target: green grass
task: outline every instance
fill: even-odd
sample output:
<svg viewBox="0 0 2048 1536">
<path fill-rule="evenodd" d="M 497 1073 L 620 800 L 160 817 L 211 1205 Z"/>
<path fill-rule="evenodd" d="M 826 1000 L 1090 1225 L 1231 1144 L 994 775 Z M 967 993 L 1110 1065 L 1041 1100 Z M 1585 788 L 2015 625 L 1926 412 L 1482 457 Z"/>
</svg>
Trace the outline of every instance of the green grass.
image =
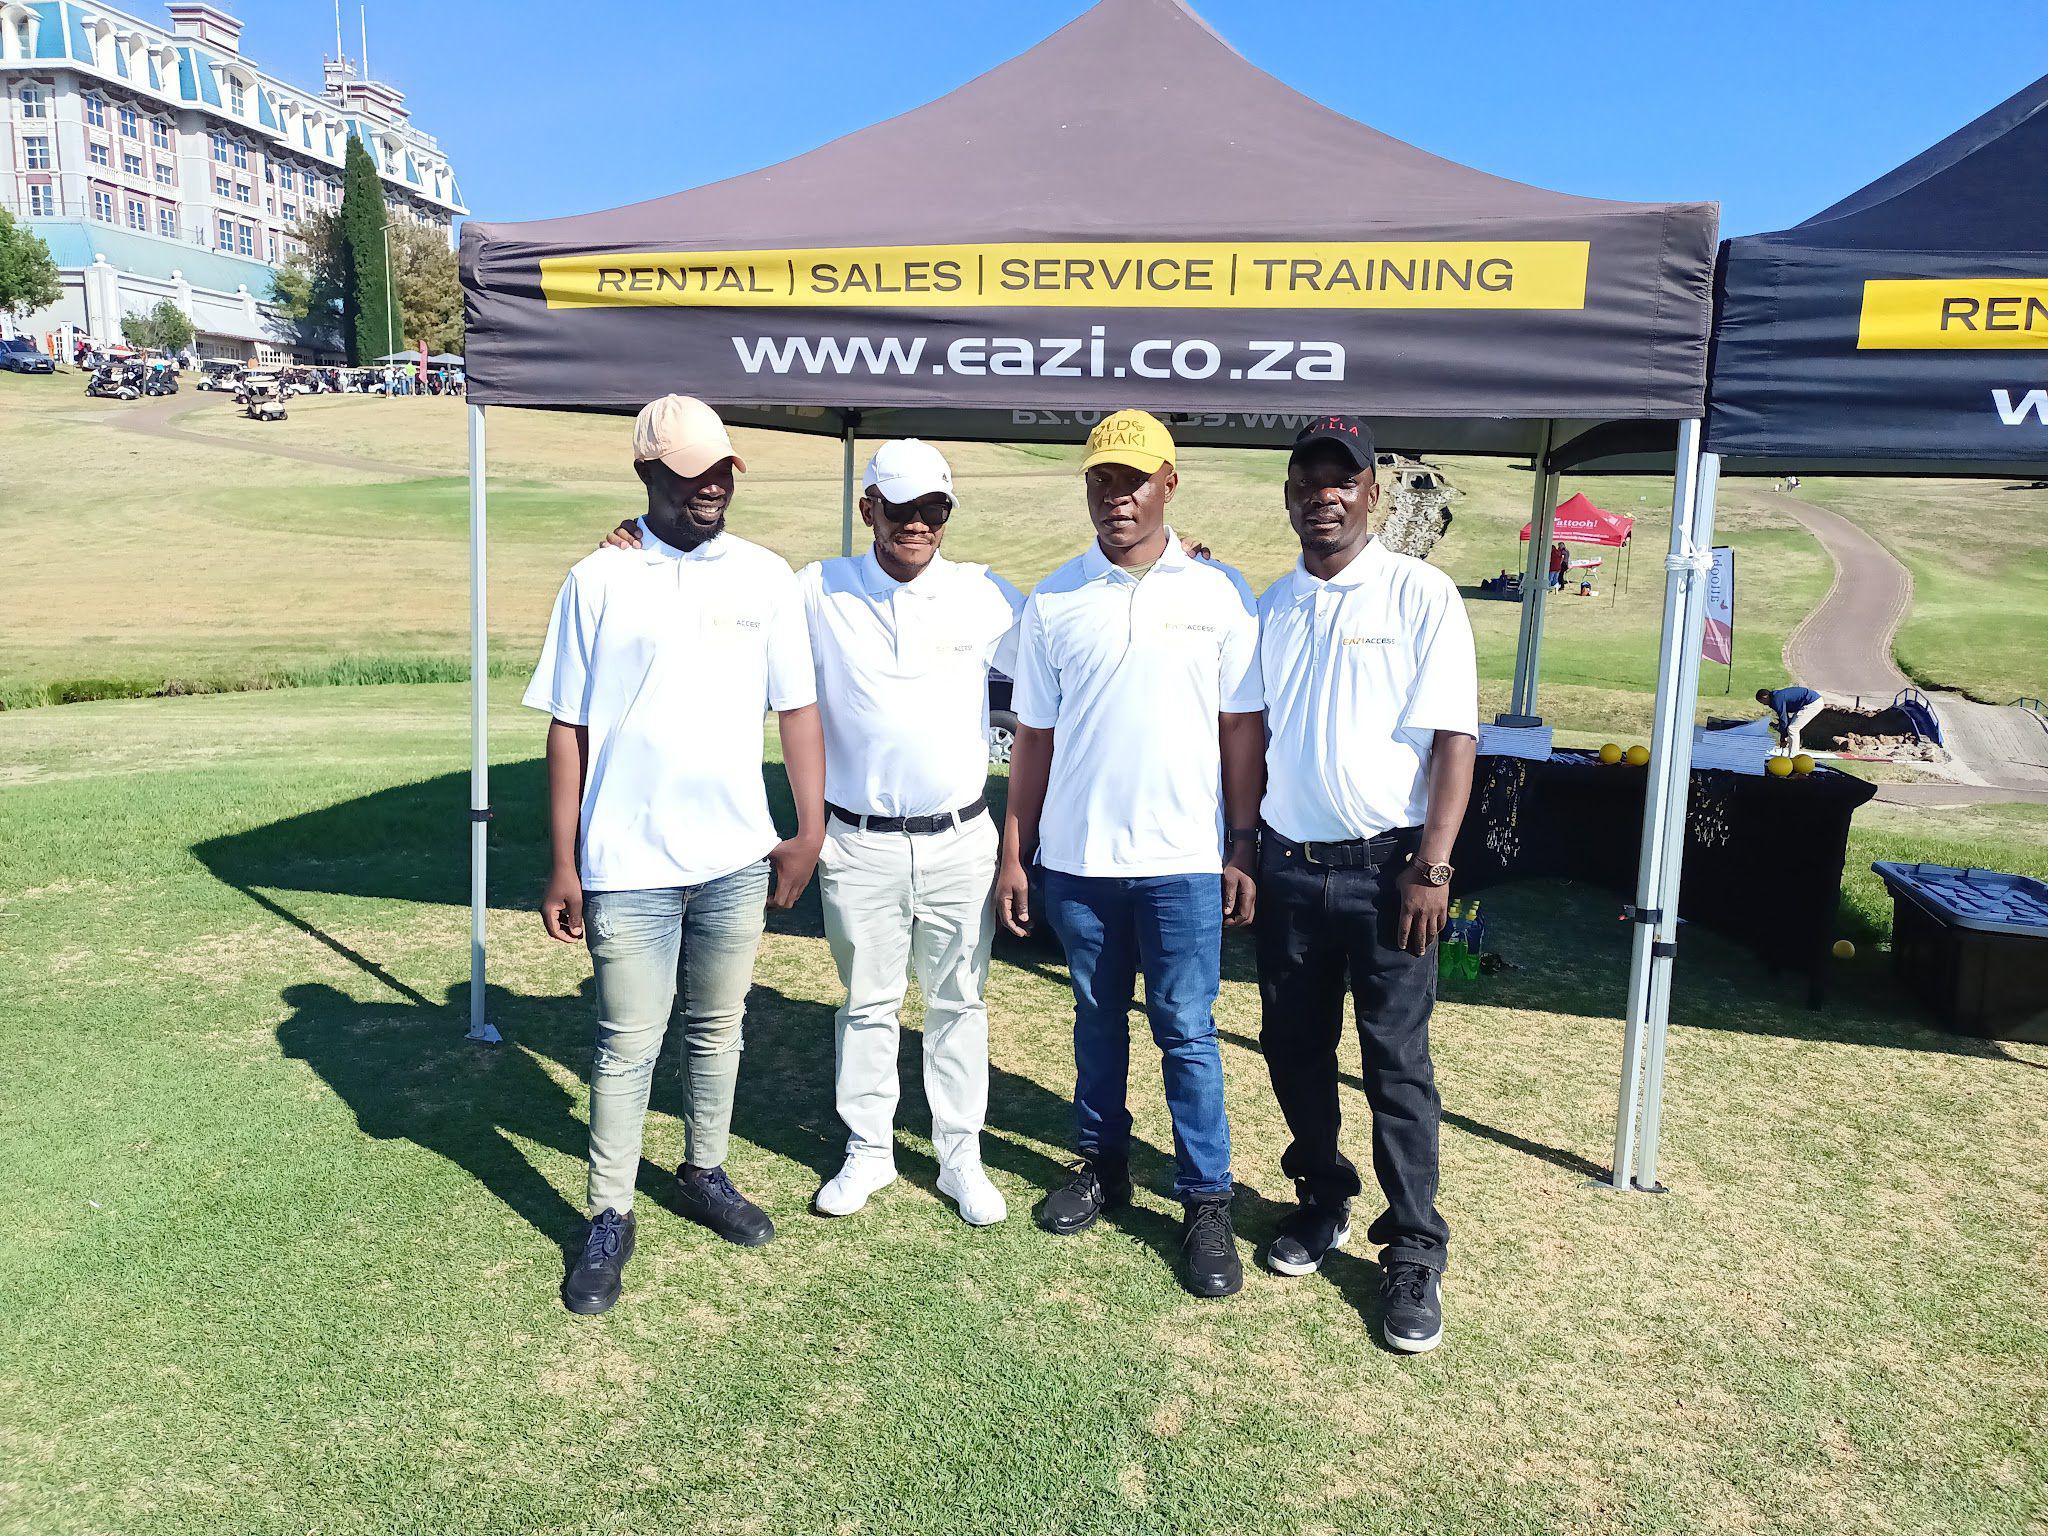
<svg viewBox="0 0 2048 1536">
<path fill-rule="evenodd" d="M 0 706 L 100 693 L 155 694 L 177 685 L 224 686 L 322 676 L 336 655 L 433 666 L 467 654 L 467 496 L 462 408 L 451 400 L 297 399 L 285 424 L 250 423 L 213 395 L 177 424 L 200 440 L 167 440 L 118 430 L 136 408 L 84 399 L 73 380 L 0 378 L 0 536 L 8 540 L 11 580 L 36 601 L 0 607 Z M 512 667 L 534 655 L 562 571 L 639 504 L 620 418 L 500 410 L 491 412 L 491 648 Z M 1595 500 L 1643 519 L 1626 592 L 1604 578 L 1600 597 L 1552 601 L 1544 657 L 1544 709 L 1561 729 L 1601 737 L 1644 738 L 1660 627 L 1668 484 L 1649 479 L 1588 482 Z M 949 533 L 949 553 L 988 562 L 1027 587 L 1088 541 L 1072 446 L 954 445 L 963 506 Z M 1735 699 L 1782 680 L 1782 638 L 1826 588 L 1828 565 L 1812 541 L 1763 496 L 1731 487 L 1721 516 L 1742 568 Z M 748 464 L 732 526 L 799 563 L 838 552 L 838 443 L 834 440 L 742 432 Z M 1275 454 L 1194 450 L 1186 454 L 1175 523 L 1202 536 L 1261 588 L 1291 566 L 1298 549 L 1278 504 Z M 1501 462 L 1451 461 L 1463 498 L 1436 560 L 1467 587 L 1522 558 L 1516 534 L 1528 515 L 1529 474 Z M 1520 609 L 1476 599 L 1471 603 L 1487 707 L 1505 705 Z M 265 451 L 279 448 L 361 456 L 363 468 L 300 462 Z M 1707 667 L 1705 713 L 1726 674 Z"/>
<path fill-rule="evenodd" d="M 2048 516 L 2048 489 L 2033 489 L 2031 482 L 1830 480 L 1803 480 L 1800 495 L 1852 519 L 1889 548 L 1913 573 L 1912 607 L 1892 647 L 1900 668 L 1922 686 L 1958 690 L 1985 703 L 2006 704 L 2020 696 L 2048 697 L 2048 542 L 2041 533 Z"/>
<path fill-rule="evenodd" d="M 1487 911 L 1518 969 L 1446 992 L 1432 1033 L 1446 1105 L 1443 1204 L 1455 1234 L 1447 1348 L 1404 1362 L 1368 1342 L 1375 1270 L 1362 1249 L 1303 1282 L 1253 1273 L 1239 1299 L 1198 1303 L 1172 1281 L 1167 1127 L 1149 1051 L 1135 1053 L 1141 1199 L 1132 1214 L 1071 1242 L 1038 1233 L 1026 1213 L 1061 1166 L 1071 1068 L 1063 971 L 1040 951 L 1000 950 L 991 985 L 995 1074 L 987 1158 L 1015 1213 L 1003 1228 L 968 1231 L 936 1197 L 909 1019 L 898 1183 L 859 1218 L 826 1223 L 803 1209 L 839 1149 L 829 1087 L 834 986 L 813 898 L 770 930 L 752 999 L 733 1167 L 783 1228 L 766 1250 L 725 1248 L 665 1208 L 663 1170 L 681 1156 L 675 1078 L 659 1083 L 629 1295 L 605 1320 L 570 1319 L 554 1297 L 580 1194 L 590 972 L 581 952 L 546 943 L 530 910 L 543 866 L 537 729 L 496 690 L 492 1010 L 509 1039 L 495 1051 L 464 1044 L 466 691 L 456 686 L 365 687 L 96 703 L 0 717 L 0 1064 L 9 1104 L 1 1123 L 0 1530 L 49 1533 L 841 1531 L 1188 1532 L 2023 1532 L 2048 1488 L 2038 1274 L 2041 1047 L 2002 1048 L 1932 1033 L 1904 1008 L 1873 945 L 1844 969 L 1834 1005 L 1812 1012 L 1711 935 L 1688 936 L 1681 959 L 1661 1199 L 1596 1194 L 1585 1180 L 1608 1155 L 1625 954 L 1611 899 L 1561 884 L 1498 891 Z M 1264 1078 L 1247 954 L 1231 946 L 1219 1008 L 1247 1246 L 1269 1236 L 1287 1188 L 1275 1169 L 1285 1137 Z M 1953 846 L 2037 863 L 2048 817 L 2023 808 L 1970 813 Z M 1850 867 L 1912 833 L 1907 813 L 1863 814 Z M 1366 1109 L 1353 1079 L 1343 1091 L 1350 1146 L 1360 1156 Z"/>
</svg>

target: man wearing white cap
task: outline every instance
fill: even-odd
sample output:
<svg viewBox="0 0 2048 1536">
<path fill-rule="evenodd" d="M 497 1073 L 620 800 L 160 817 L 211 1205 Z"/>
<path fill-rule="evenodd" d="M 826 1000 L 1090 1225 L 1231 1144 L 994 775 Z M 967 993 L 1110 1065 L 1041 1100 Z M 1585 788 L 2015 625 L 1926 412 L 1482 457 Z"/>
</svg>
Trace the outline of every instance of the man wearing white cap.
<svg viewBox="0 0 2048 1536">
<path fill-rule="evenodd" d="M 815 1197 L 820 1214 L 850 1216 L 896 1178 L 894 1139 L 900 1010 L 912 970 L 924 995 L 923 1070 L 941 1191 L 971 1226 L 1003 1221 L 1007 1202 L 982 1169 L 980 1143 L 988 1095 L 987 1019 L 983 996 L 993 933 L 991 898 L 1000 834 L 986 808 L 988 670 L 1012 651 L 1021 593 L 983 565 L 947 560 L 940 551 L 955 502 L 950 468 L 939 450 L 915 438 L 881 444 L 864 471 L 861 516 L 874 535 L 868 553 L 810 564 L 797 575 L 809 628 L 825 735 L 827 834 L 818 872 L 826 933 L 846 996 L 835 1018 L 836 1101 L 848 1131 L 847 1158 Z"/>
<path fill-rule="evenodd" d="M 740 461 L 719 418 L 702 402 L 671 394 L 644 407 L 634 427 L 634 462 L 648 494 L 636 549 L 600 548 L 570 570 L 525 702 L 550 714 L 547 760 L 554 867 L 541 906 L 550 937 L 589 943 L 600 1015 L 590 1094 L 589 1229 L 562 1287 L 565 1304 L 579 1315 L 606 1311 L 616 1300 L 636 1238 L 633 1201 L 652 1077 L 683 976 L 686 1157 L 678 1172 L 678 1207 L 728 1241 L 756 1247 L 775 1236 L 771 1220 L 736 1189 L 724 1168 L 748 987 L 767 907 L 792 907 L 812 874 L 823 839 L 824 749 L 802 599 L 794 574 L 780 556 L 723 531 Z M 769 813 L 761 766 L 762 716 L 775 710 L 799 825 L 795 837 L 780 839 Z"/>
</svg>

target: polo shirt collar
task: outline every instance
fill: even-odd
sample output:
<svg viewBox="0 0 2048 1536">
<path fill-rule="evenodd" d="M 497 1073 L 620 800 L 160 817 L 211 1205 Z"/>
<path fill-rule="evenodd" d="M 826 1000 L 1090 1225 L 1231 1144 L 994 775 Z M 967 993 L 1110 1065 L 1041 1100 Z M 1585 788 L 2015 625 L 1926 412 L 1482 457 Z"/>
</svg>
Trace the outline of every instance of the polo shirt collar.
<svg viewBox="0 0 2048 1536">
<path fill-rule="evenodd" d="M 1091 542 L 1083 558 L 1084 575 L 1089 579 L 1110 578 L 1134 580 L 1128 573 L 1108 560 L 1102 550 L 1099 538 Z M 1184 569 L 1193 563 L 1182 548 L 1179 536 L 1171 525 L 1164 525 L 1166 547 L 1153 569 L 1160 570 Z"/>
<path fill-rule="evenodd" d="M 1362 584 L 1385 563 L 1388 553 L 1376 534 L 1345 566 L 1326 581 L 1316 577 L 1308 571 L 1304 557 L 1298 559 L 1293 573 L 1295 596 L 1305 596 L 1325 588 L 1355 587 Z"/>
<path fill-rule="evenodd" d="M 926 599 L 937 598 L 952 563 L 937 551 L 926 568 L 911 582 L 899 582 L 883 570 L 871 545 L 858 562 L 863 588 L 870 597 L 884 599 L 898 593 Z"/>
<path fill-rule="evenodd" d="M 666 542 L 652 532 L 643 516 L 637 520 L 643 555 L 650 564 L 664 559 L 675 560 L 709 560 L 721 558 L 729 547 L 723 533 L 708 540 L 691 550 L 683 550 Z"/>
</svg>

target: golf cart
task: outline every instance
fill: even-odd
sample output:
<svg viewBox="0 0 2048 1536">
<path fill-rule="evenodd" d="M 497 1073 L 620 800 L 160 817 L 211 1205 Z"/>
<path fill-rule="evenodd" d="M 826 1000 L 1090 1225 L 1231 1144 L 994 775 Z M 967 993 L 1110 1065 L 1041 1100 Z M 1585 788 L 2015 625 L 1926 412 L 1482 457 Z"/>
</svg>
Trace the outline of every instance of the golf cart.
<svg viewBox="0 0 2048 1536">
<path fill-rule="evenodd" d="M 252 370 L 244 374 L 235 398 L 249 419 L 261 421 L 282 421 L 286 419 L 286 409 L 277 374 L 273 372 Z"/>
</svg>

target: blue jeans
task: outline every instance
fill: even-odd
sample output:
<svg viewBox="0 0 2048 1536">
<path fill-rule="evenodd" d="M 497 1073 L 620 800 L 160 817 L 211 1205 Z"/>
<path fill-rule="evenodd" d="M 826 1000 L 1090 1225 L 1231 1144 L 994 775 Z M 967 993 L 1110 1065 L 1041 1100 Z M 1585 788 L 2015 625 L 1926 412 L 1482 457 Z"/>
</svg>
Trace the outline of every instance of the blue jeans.
<svg viewBox="0 0 2048 1536">
<path fill-rule="evenodd" d="M 694 887 L 588 892 L 584 900 L 586 939 L 594 964 L 599 1020 L 590 1085 L 589 1210 L 631 1211 L 653 1074 L 674 1008 L 681 977 L 687 1078 L 685 1099 L 686 1161 L 701 1168 L 724 1165 L 741 1047 L 744 1006 L 765 918 L 770 869 L 765 859 Z"/>
<path fill-rule="evenodd" d="M 1045 869 L 1042 881 L 1048 917 L 1066 952 L 1075 1000 L 1077 1149 L 1084 1155 L 1113 1165 L 1128 1162 L 1132 1122 L 1127 1106 L 1131 1007 L 1140 970 L 1146 981 L 1146 1010 L 1154 1040 L 1162 1052 L 1165 1096 L 1173 1128 L 1177 1166 L 1175 1193 L 1183 1201 L 1227 1197 L 1233 1192 L 1221 1063 L 1212 1008 L 1220 988 L 1221 900 L 1219 876 L 1085 877 Z"/>
</svg>

